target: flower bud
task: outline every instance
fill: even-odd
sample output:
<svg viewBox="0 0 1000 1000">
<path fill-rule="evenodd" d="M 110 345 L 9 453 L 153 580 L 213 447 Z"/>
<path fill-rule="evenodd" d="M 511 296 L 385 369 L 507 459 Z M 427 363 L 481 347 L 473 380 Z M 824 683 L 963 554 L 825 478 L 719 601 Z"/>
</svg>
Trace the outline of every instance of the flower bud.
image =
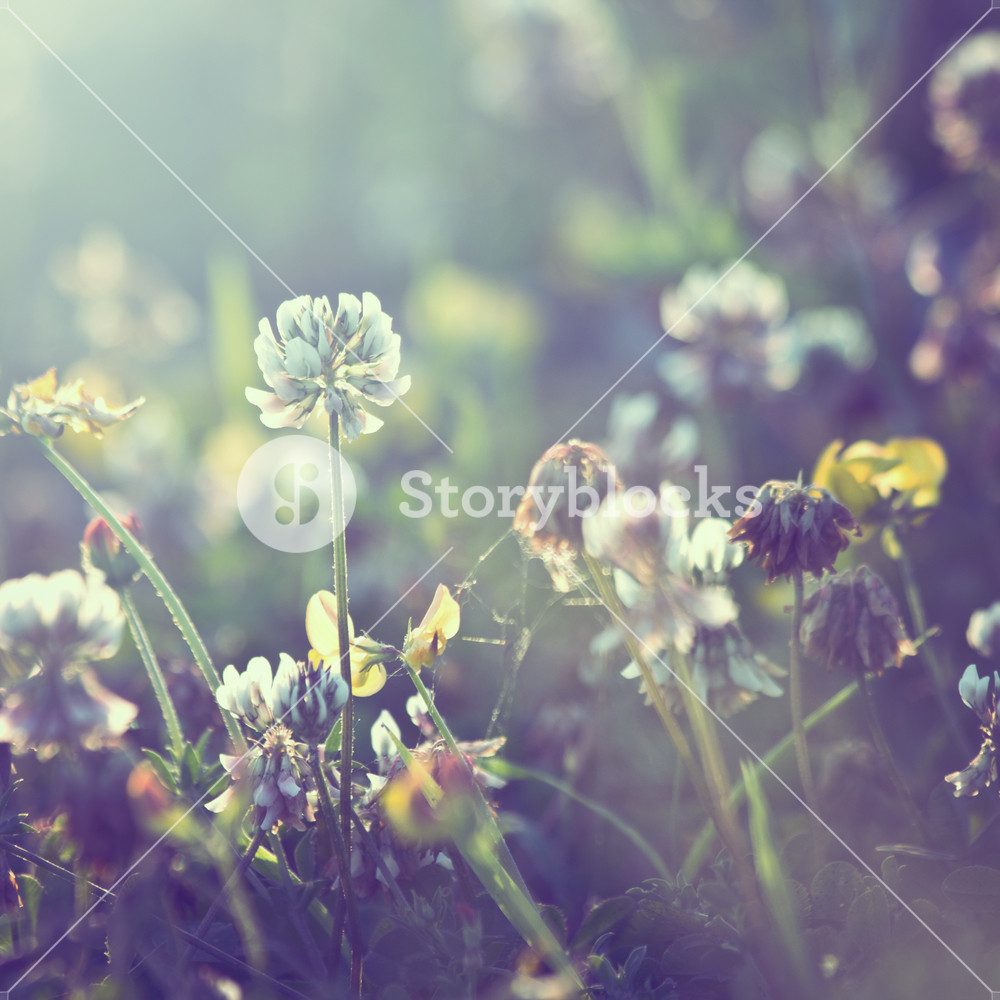
<svg viewBox="0 0 1000 1000">
<path fill-rule="evenodd" d="M 133 556 L 128 552 L 105 519 L 99 517 L 90 521 L 85 529 L 81 546 L 84 570 L 96 570 L 103 574 L 105 583 L 116 591 L 123 591 L 133 582 L 139 571 L 139 565 Z M 131 534 L 138 536 L 141 530 L 141 526 L 135 514 L 130 512 L 120 519 L 122 524 Z"/>
</svg>

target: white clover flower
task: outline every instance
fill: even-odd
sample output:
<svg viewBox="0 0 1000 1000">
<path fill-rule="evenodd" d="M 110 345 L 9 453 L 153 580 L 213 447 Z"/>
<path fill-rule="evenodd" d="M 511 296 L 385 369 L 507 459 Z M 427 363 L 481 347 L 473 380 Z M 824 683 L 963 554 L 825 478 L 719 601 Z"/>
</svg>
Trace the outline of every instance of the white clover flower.
<svg viewBox="0 0 1000 1000">
<path fill-rule="evenodd" d="M 125 617 L 117 593 L 98 579 L 84 576 L 75 570 L 64 570 L 48 576 L 33 574 L 0 584 L 0 651 L 9 654 L 26 670 L 36 665 L 55 668 L 109 658 L 119 649 Z"/>
<path fill-rule="evenodd" d="M 264 731 L 276 720 L 272 704 L 272 686 L 273 682 L 271 666 L 266 658 L 258 656 L 251 659 L 243 673 L 238 673 L 234 665 L 228 665 L 223 672 L 223 684 L 216 689 L 216 700 L 220 706 L 255 730 Z"/>
<path fill-rule="evenodd" d="M 246 398 L 261 409 L 261 421 L 270 428 L 301 427 L 321 398 L 327 414 L 339 414 L 343 436 L 349 441 L 379 429 L 384 422 L 363 409 L 366 402 L 386 407 L 410 389 L 410 376 L 397 377 L 400 360 L 400 337 L 391 330 L 391 317 L 382 311 L 379 299 L 366 291 L 360 301 L 350 294 L 340 294 L 335 315 L 326 296 L 314 299 L 306 294 L 280 304 L 276 314 L 277 334 L 266 318 L 261 320 L 255 344 L 258 365 L 270 390 L 247 387 Z"/>
</svg>

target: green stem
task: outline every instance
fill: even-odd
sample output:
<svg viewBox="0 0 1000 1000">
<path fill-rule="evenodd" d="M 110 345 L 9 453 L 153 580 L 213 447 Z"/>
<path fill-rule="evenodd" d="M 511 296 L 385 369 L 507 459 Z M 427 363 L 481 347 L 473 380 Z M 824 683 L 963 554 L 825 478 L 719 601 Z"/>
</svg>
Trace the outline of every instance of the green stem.
<svg viewBox="0 0 1000 1000">
<path fill-rule="evenodd" d="M 714 815 L 711 799 L 701 770 L 696 761 L 684 731 L 667 702 L 662 690 L 654 677 L 646 656 L 637 639 L 627 628 L 623 628 L 624 640 L 629 654 L 637 665 L 650 701 L 675 748 L 703 806 L 710 815 Z M 607 575 L 594 558 L 584 552 L 585 559 L 600 599 L 616 625 L 622 627 L 625 623 L 625 611 Z"/>
<path fill-rule="evenodd" d="M 489 773 L 505 778 L 534 780 L 547 785 L 599 816 L 616 829 L 634 845 L 649 861 L 660 878 L 672 882 L 674 877 L 657 851 L 641 834 L 612 811 L 595 800 L 574 789 L 571 785 L 543 771 L 514 764 L 508 761 L 495 758 L 481 760 L 480 766 Z"/>
<path fill-rule="evenodd" d="M 975 751 L 966 734 L 966 730 L 957 708 L 958 699 L 954 696 L 955 682 L 949 676 L 949 672 L 939 658 L 932 641 L 922 641 L 919 647 L 930 673 L 937 697 L 953 740 L 958 748 L 971 757 Z M 912 562 L 908 553 L 897 533 L 898 560 L 905 595 L 917 638 L 927 635 L 927 620 Z"/>
<path fill-rule="evenodd" d="M 100 495 L 90 485 L 78 470 L 54 449 L 47 440 L 32 438 L 50 463 L 61 473 L 80 495 L 109 525 L 124 547 L 136 560 L 170 613 L 213 694 L 221 682 L 205 646 L 185 608 L 147 551 L 125 527 Z M 246 750 L 246 743 L 235 718 L 222 711 L 222 716 L 230 738 L 236 748 L 241 751 Z"/>
<path fill-rule="evenodd" d="M 314 745 L 309 748 L 309 760 L 315 778 L 322 815 L 330 836 L 340 872 L 340 883 L 346 911 L 348 936 L 351 950 L 351 966 L 350 979 L 351 997 L 360 998 L 363 977 L 362 960 L 363 951 L 362 946 L 360 918 L 350 867 L 350 855 L 343 837 L 337 814 L 334 808 L 323 768 L 319 747 Z M 346 793 L 341 788 L 341 804 Z"/>
<path fill-rule="evenodd" d="M 532 948 L 579 990 L 583 992 L 583 986 L 569 957 L 540 916 L 529 891 L 514 861 L 463 752 L 436 706 L 433 697 L 417 670 L 402 660 L 415 688 L 422 698 L 435 725 L 455 758 L 470 770 L 471 801 L 475 821 L 472 830 L 464 829 L 456 835 L 455 842 L 463 856 L 504 914 Z M 429 796 L 424 792 L 432 806 L 439 796 L 434 790 Z M 409 766 L 412 756 L 401 753 Z M 426 774 L 427 783 L 433 783 L 431 776 Z"/>
<path fill-rule="evenodd" d="M 295 928 L 312 964 L 314 973 L 321 978 L 325 977 L 326 971 L 320 952 L 312 935 L 303 920 L 301 910 L 293 904 L 288 910 L 288 918 Z M 294 889 L 293 876 L 280 836 L 276 830 L 272 830 L 267 837 L 277 862 L 285 890 L 291 900 Z"/>
<path fill-rule="evenodd" d="M 408 911 L 412 913 L 412 908 L 407 900 L 391 870 L 388 866 L 372 836 L 355 810 L 352 807 L 352 821 L 361 841 L 362 845 L 369 855 L 383 879 L 398 908 L 402 911 Z"/>
<path fill-rule="evenodd" d="M 203 919 L 195 932 L 195 937 L 199 939 L 203 938 L 210 926 L 213 917 L 220 904 L 227 895 L 230 888 L 245 872 L 252 862 L 265 836 L 265 832 L 258 827 L 244 854 L 222 888 L 209 907 Z M 193 949 L 189 948 L 185 956 L 184 965 L 190 960 Z"/>
<path fill-rule="evenodd" d="M 816 804 L 815 787 L 811 767 L 803 720 L 802 661 L 803 657 L 800 633 L 803 618 L 804 586 L 802 573 L 796 573 L 793 579 L 794 599 L 790 646 L 789 694 L 793 731 L 793 740 L 797 765 L 805 799 L 809 807 L 815 812 Z"/>
<path fill-rule="evenodd" d="M 341 675 L 347 685 L 348 697 L 342 713 L 340 772 L 340 832 L 347 851 L 348 872 L 350 863 L 351 843 L 351 797 L 353 762 L 353 692 L 350 655 L 345 508 L 341 464 L 339 415 L 334 412 L 329 415 L 329 442 L 333 453 L 330 466 L 332 515 L 334 591 L 337 611 L 339 652 Z"/>
<path fill-rule="evenodd" d="M 120 592 L 121 603 L 134 641 L 148 675 L 166 725 L 176 761 L 180 764 L 185 750 L 185 742 L 179 719 L 163 674 L 131 595 L 126 589 Z"/>
<path fill-rule="evenodd" d="M 688 881 L 693 881 L 705 861 L 717 835 L 713 821 L 709 820 L 703 826 L 688 853 L 681 870 Z M 858 682 L 852 682 L 834 695 L 804 720 L 804 727 L 807 732 L 817 725 L 853 696 L 858 688 Z M 752 766 L 755 774 L 765 769 L 774 770 L 787 758 L 793 747 L 793 734 L 789 733 L 776 744 Z M 742 778 L 733 786 L 729 797 L 730 807 L 735 811 L 746 799 L 746 791 Z"/>
<path fill-rule="evenodd" d="M 862 705 L 868 727 L 876 747 L 886 766 L 895 789 L 907 812 L 912 823 L 927 845 L 931 844 L 927 829 L 919 810 L 899 772 L 879 718 L 869 685 L 870 681 L 866 674 L 861 680 L 859 687 Z"/>
</svg>

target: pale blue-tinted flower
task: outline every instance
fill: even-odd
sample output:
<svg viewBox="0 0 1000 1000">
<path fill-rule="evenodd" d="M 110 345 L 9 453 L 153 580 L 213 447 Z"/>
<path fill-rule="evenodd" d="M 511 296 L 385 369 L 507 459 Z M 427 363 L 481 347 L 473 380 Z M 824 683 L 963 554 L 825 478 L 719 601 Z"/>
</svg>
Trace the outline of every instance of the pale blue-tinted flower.
<svg viewBox="0 0 1000 1000">
<path fill-rule="evenodd" d="M 307 662 L 297 662 L 285 653 L 280 654 L 278 668 L 271 690 L 272 709 L 276 719 L 286 725 L 298 739 L 311 746 L 325 743 L 347 700 L 348 686 L 339 672 L 312 651 Z"/>
<path fill-rule="evenodd" d="M 278 824 L 284 823 L 299 831 L 305 829 L 304 821 L 314 821 L 314 810 L 306 793 L 314 787 L 314 777 L 308 761 L 301 756 L 298 745 L 288 728 L 278 723 L 267 729 L 261 742 L 241 756 L 220 755 L 220 761 L 234 781 L 220 796 L 205 805 L 212 812 L 222 812 L 231 801 L 248 791 L 254 811 L 253 823 L 256 828 L 268 832 Z"/>
<path fill-rule="evenodd" d="M 971 615 L 966 635 L 968 645 L 987 656 L 991 656 L 1000 653 L 1000 600 L 987 608 L 977 610 Z"/>
<path fill-rule="evenodd" d="M 276 720 L 272 702 L 272 688 L 273 682 L 271 666 L 266 658 L 258 656 L 251 659 L 243 673 L 238 673 L 234 665 L 228 665 L 223 672 L 223 683 L 216 690 L 216 700 L 221 707 L 257 731 L 264 731 Z"/>
<path fill-rule="evenodd" d="M 944 780 L 953 784 L 955 796 L 974 796 L 997 781 L 998 774 L 997 757 L 998 730 L 997 707 L 998 688 L 1000 688 L 1000 673 L 995 672 L 990 676 L 980 678 L 976 665 L 970 665 L 966 669 L 959 683 L 959 693 L 964 703 L 976 713 L 980 720 L 983 739 L 979 753 L 964 770 L 947 775 Z"/>
<path fill-rule="evenodd" d="M 258 365 L 270 390 L 246 388 L 247 399 L 261 409 L 261 421 L 270 428 L 301 427 L 321 399 L 327 414 L 339 414 L 342 432 L 348 441 L 377 430 L 384 423 L 363 408 L 366 402 L 386 407 L 409 390 L 410 376 L 397 377 L 400 360 L 400 337 L 391 330 L 391 317 L 382 311 L 378 298 L 366 291 L 360 300 L 349 294 L 340 294 L 336 314 L 325 297 L 300 296 L 280 304 L 276 314 L 276 334 L 267 318 L 261 320 L 255 344 Z"/>
</svg>

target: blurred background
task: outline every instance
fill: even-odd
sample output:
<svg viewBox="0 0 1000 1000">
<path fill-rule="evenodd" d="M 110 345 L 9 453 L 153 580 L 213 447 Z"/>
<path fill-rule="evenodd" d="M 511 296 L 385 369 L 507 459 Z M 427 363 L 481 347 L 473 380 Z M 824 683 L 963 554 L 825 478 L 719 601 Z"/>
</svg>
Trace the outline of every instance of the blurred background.
<svg viewBox="0 0 1000 1000">
<path fill-rule="evenodd" d="M 189 606 L 219 665 L 304 647 L 302 616 L 309 593 L 330 583 L 328 554 L 276 554 L 248 534 L 235 509 L 235 481 L 246 458 L 269 437 L 242 388 L 261 384 L 252 348 L 258 320 L 294 294 L 376 293 L 401 336 L 409 405 L 385 411 L 386 428 L 348 450 L 361 490 L 349 534 L 352 616 L 366 629 L 449 548 L 444 562 L 385 618 L 375 635 L 394 644 L 426 608 L 437 582 L 476 581 L 463 593 L 463 635 L 487 641 L 452 644 L 436 683 L 461 735 L 507 734 L 507 754 L 563 773 L 651 836 L 681 836 L 683 821 L 663 823 L 674 782 L 654 721 L 617 669 L 589 652 L 598 619 L 585 607 L 547 612 L 547 581 L 509 539 L 478 561 L 510 525 L 496 518 L 402 518 L 400 475 L 415 468 L 459 486 L 525 483 L 535 458 L 566 433 L 603 444 L 630 483 L 693 482 L 693 464 L 706 462 L 713 485 L 806 477 L 829 441 L 927 434 L 944 445 L 950 464 L 942 505 L 912 546 L 927 604 L 957 678 L 972 655 L 963 639 L 968 614 L 1000 597 L 1000 409 L 998 185 L 995 123 L 970 139 L 956 124 L 947 84 L 926 79 L 840 163 L 857 138 L 983 14 L 984 0 L 615 0 L 470 0 L 272 5 L 36 1 L 0 15 L 0 392 L 53 366 L 117 403 L 143 394 L 146 407 L 102 442 L 66 437 L 58 444 L 117 505 L 138 511 L 150 547 Z M 0 449 L 0 578 L 74 565 L 87 511 L 27 442 L 5 438 Z M 543 864 L 563 903 L 628 885 L 649 873 L 590 814 L 572 815 L 545 790 L 514 792 L 511 801 L 545 837 L 575 821 L 577 835 Z M 909 750 L 920 795 L 967 761 L 950 743 L 926 680 L 887 678 L 890 735 Z M 746 630 L 779 663 L 787 657 L 786 589 L 746 569 L 740 577 Z M 178 690 L 189 684 L 188 717 L 219 724 L 163 617 L 156 643 Z M 733 724 L 761 751 L 787 730 L 785 704 L 751 706 Z M 116 687 L 156 711 L 124 653 Z M 875 543 L 843 560 L 868 561 L 896 587 L 899 576 Z M 407 684 L 395 679 L 361 722 L 388 704 L 402 721 Z M 823 732 L 830 747 L 855 736 L 850 716 Z M 807 694 L 815 705 L 843 682 L 816 675 Z M 707 298 L 714 281 L 766 232 L 759 247 Z M 836 169 L 770 233 L 769 228 L 836 162 Z M 977 27 L 996 52 L 996 13 Z M 987 90 L 972 112 L 1000 118 Z M 567 873 L 582 864 L 595 874 L 578 886 Z"/>
</svg>

